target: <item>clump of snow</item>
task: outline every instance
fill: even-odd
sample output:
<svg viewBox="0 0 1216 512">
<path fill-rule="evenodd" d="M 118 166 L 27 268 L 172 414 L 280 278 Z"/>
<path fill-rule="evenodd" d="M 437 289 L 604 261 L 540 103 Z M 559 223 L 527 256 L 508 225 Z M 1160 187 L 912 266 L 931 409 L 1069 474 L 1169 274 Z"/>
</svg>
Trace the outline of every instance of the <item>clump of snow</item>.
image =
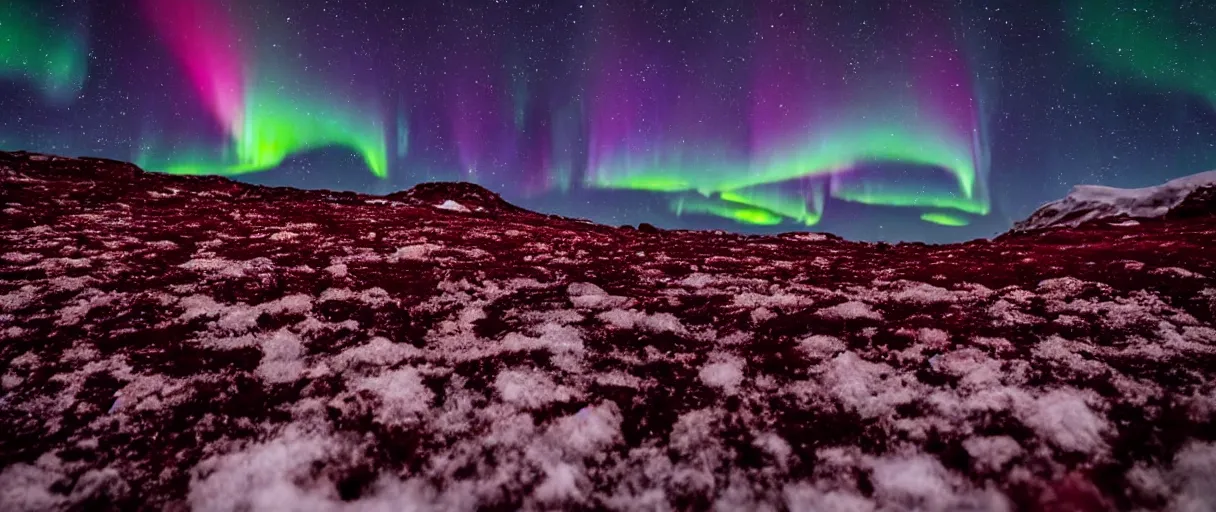
<svg viewBox="0 0 1216 512">
<path fill-rule="evenodd" d="M 327 267 L 324 270 L 329 273 L 333 276 L 339 278 L 346 277 L 348 274 L 348 268 L 346 264 L 334 264 Z"/>
<path fill-rule="evenodd" d="M 566 502 L 581 502 L 585 497 L 584 493 L 580 487 L 587 487 L 589 484 L 579 467 L 565 462 L 558 462 L 554 464 L 545 465 L 543 469 L 545 474 L 544 479 L 534 490 L 533 495 L 539 502 L 554 504 Z"/>
<path fill-rule="evenodd" d="M 1016 305 L 1009 301 L 1002 299 L 993 303 L 988 309 L 988 314 L 994 319 L 997 326 L 1007 326 L 1030 325 L 1041 323 L 1045 320 L 1041 318 L 1024 312 Z"/>
<path fill-rule="evenodd" d="M 76 291 L 85 287 L 93 279 L 88 277 L 75 277 L 59 276 L 48 280 L 51 289 L 57 291 Z"/>
<path fill-rule="evenodd" d="M 336 364 L 335 369 L 341 371 L 351 366 L 359 364 L 387 367 L 394 365 L 410 357 L 417 357 L 422 355 L 421 351 L 411 345 L 393 342 L 383 337 L 374 337 L 365 344 L 352 347 L 345 350 L 333 359 Z"/>
<path fill-rule="evenodd" d="M 622 440 L 621 429 L 623 418 L 618 406 L 614 402 L 606 401 L 597 405 L 585 407 L 576 413 L 562 418 L 551 428 L 550 436 L 568 452 L 584 456 L 590 456 Z"/>
<path fill-rule="evenodd" d="M 1154 275 L 1166 275 L 1194 279 L 1206 279 L 1206 276 L 1180 267 L 1166 267 L 1162 268 L 1159 268 L 1149 272 Z"/>
<path fill-rule="evenodd" d="M 917 455 L 909 457 L 895 457 L 880 459 L 873 462 L 872 482 L 877 496 L 913 508 L 931 510 L 943 510 L 953 496 L 953 491 L 948 481 L 948 470 L 935 458 L 925 455 Z"/>
<path fill-rule="evenodd" d="M 732 300 L 734 306 L 746 308 L 791 308 L 805 306 L 811 303 L 809 298 L 793 294 L 780 292 L 771 294 L 762 294 L 751 292 L 744 292 L 735 295 Z"/>
<path fill-rule="evenodd" d="M 202 272 L 217 272 L 235 268 L 238 264 L 229 260 L 221 258 L 196 258 L 179 265 L 179 268 Z"/>
<path fill-rule="evenodd" d="M 950 336 L 947 332 L 939 329 L 929 328 L 922 328 L 917 331 L 916 337 L 919 342 L 929 345 L 935 348 L 939 348 L 949 344 Z"/>
<path fill-rule="evenodd" d="M 734 357 L 721 357 L 716 360 L 705 365 L 699 372 L 700 379 L 705 385 L 720 389 L 725 393 L 731 395 L 736 394 L 744 378 L 742 361 Z"/>
<path fill-rule="evenodd" d="M 570 296 L 608 296 L 607 292 L 595 284 L 582 282 L 575 282 L 577 283 L 572 283 L 567 287 L 567 291 Z"/>
<path fill-rule="evenodd" d="M 16 338 L 20 337 L 27 332 L 24 328 L 17 326 L 10 326 L 0 330 L 0 338 Z"/>
<path fill-rule="evenodd" d="M 962 445 L 971 457 L 973 466 L 980 471 L 993 472 L 1001 471 L 1005 465 L 1023 452 L 1022 447 L 1012 438 L 1008 436 L 977 436 L 965 440 Z"/>
<path fill-rule="evenodd" d="M 469 212 L 468 208 L 457 202 L 449 199 L 438 205 L 436 205 L 436 208 L 445 210 L 461 212 Z"/>
<path fill-rule="evenodd" d="M 975 490 L 962 478 L 948 470 L 934 457 L 922 453 L 908 456 L 895 456 L 873 459 L 870 463 L 875 497 L 887 504 L 887 508 L 894 510 L 972 510 L 1005 511 L 1011 510 L 1012 506 L 1006 497 L 993 489 Z"/>
<path fill-rule="evenodd" d="M 285 329 L 281 329 L 260 342 L 264 354 L 257 370 L 258 375 L 268 382 L 273 383 L 285 383 L 292 382 L 300 378 L 304 370 L 304 364 L 301 358 L 304 351 L 303 343 L 296 335 Z"/>
<path fill-rule="evenodd" d="M 39 287 L 31 285 L 26 285 L 19 289 L 0 296 L 0 310 L 5 311 L 16 311 L 24 308 L 37 299 Z"/>
<path fill-rule="evenodd" d="M 953 292 L 942 288 L 925 283 L 914 283 L 909 286 L 892 294 L 891 297 L 894 301 L 924 305 L 942 303 L 952 303 L 957 301 L 957 298 Z"/>
<path fill-rule="evenodd" d="M 1185 340 L 1193 343 L 1216 344 L 1216 330 L 1210 327 L 1200 326 L 1188 326 L 1183 328 L 1182 335 Z"/>
<path fill-rule="evenodd" d="M 848 408 L 855 410 L 865 418 L 875 418 L 892 413 L 895 406 L 913 401 L 920 393 L 914 376 L 896 371 L 886 364 L 865 361 L 849 350 L 820 365 L 823 370 L 822 380 L 829 392 Z"/>
<path fill-rule="evenodd" d="M 318 302 L 339 301 L 346 301 L 353 300 L 357 297 L 354 292 L 347 288 L 328 288 L 321 293 L 318 297 Z"/>
<path fill-rule="evenodd" d="M 540 335 L 536 337 L 527 336 L 519 333 L 508 333 L 502 340 L 501 345 L 507 350 L 517 351 L 540 349 L 545 349 L 556 355 L 569 353 L 576 354 L 581 354 L 584 349 L 583 340 L 577 328 L 554 323 L 544 323 L 539 329 Z"/>
<path fill-rule="evenodd" d="M 1021 408 L 1019 415 L 1024 423 L 1037 431 L 1059 448 L 1067 451 L 1087 453 L 1093 453 L 1105 446 L 1102 436 L 1109 428 L 1104 419 L 1093 412 L 1082 396 L 1074 390 L 1061 389 L 1050 392 L 1036 399 L 1033 403 Z"/>
<path fill-rule="evenodd" d="M 188 500 L 192 509 L 202 511 L 241 510 L 324 510 L 337 509 L 340 505 L 333 484 L 316 475 L 316 467 L 331 457 L 337 448 L 332 441 L 323 437 L 290 431 L 284 435 L 242 451 L 212 457 L 201 462 L 194 470 L 189 489 Z"/>
<path fill-rule="evenodd" d="M 62 308 L 59 312 L 59 323 L 62 325 L 74 325 L 82 321 L 89 313 L 93 309 L 99 307 L 106 306 L 122 298 L 124 294 L 116 293 L 103 293 L 94 289 L 88 289 L 77 296 L 74 303 L 68 306 Z"/>
<path fill-rule="evenodd" d="M 1216 444 L 1203 442 L 1192 441 L 1175 455 L 1174 466 L 1170 476 L 1180 490 L 1171 504 L 1170 510 L 1193 512 L 1211 510 L 1216 503 Z"/>
<path fill-rule="evenodd" d="M 761 307 L 751 311 L 749 315 L 752 322 L 758 324 L 776 317 L 777 315 L 766 307 Z"/>
<path fill-rule="evenodd" d="M 10 511 L 28 511 L 53 510 L 63 508 L 67 497 L 52 491 L 57 483 L 65 483 L 66 475 L 63 474 L 62 463 L 57 457 L 48 454 L 41 457 L 33 464 L 18 463 L 10 465 L 0 472 L 0 508 Z"/>
<path fill-rule="evenodd" d="M 683 333 L 687 331 L 678 318 L 669 313 L 657 313 L 652 315 L 634 310 L 625 310 L 615 309 L 601 313 L 598 317 L 603 322 L 620 329 L 630 329 L 639 328 L 654 332 L 668 332 Z"/>
<path fill-rule="evenodd" d="M 296 233 L 288 231 L 279 231 L 269 236 L 269 240 L 274 241 L 284 241 L 293 239 L 298 237 L 299 235 Z"/>
<path fill-rule="evenodd" d="M 809 484 L 794 484 L 786 487 L 783 492 L 785 501 L 789 510 L 796 511 L 851 512 L 872 512 L 876 510 L 876 506 L 874 502 L 852 491 L 839 489 L 835 490 L 822 490 Z"/>
<path fill-rule="evenodd" d="M 827 319 L 846 320 L 860 319 L 881 320 L 883 315 L 873 310 L 869 305 L 859 301 L 849 301 L 819 310 L 816 314 Z"/>
<path fill-rule="evenodd" d="M 1110 292 L 1111 288 L 1104 283 L 1084 281 L 1073 277 L 1063 277 L 1043 280 L 1037 286 L 1042 298 L 1049 300 L 1068 300 L 1077 296 L 1088 290 L 1095 290 L 1106 293 Z"/>
<path fill-rule="evenodd" d="M 260 305 L 259 308 L 264 312 L 271 314 L 304 314 L 310 312 L 312 307 L 312 297 L 305 294 L 292 294 Z"/>
<path fill-rule="evenodd" d="M 33 253 L 8 252 L 0 255 L 0 259 L 13 263 L 22 264 L 30 263 L 41 258 L 41 254 Z"/>
<path fill-rule="evenodd" d="M 1088 185 L 1077 185 L 1065 198 L 1042 205 L 1028 219 L 1014 224 L 1013 231 L 1025 231 L 1067 226 L 1074 227 L 1091 220 L 1121 216 L 1133 218 L 1154 218 L 1161 217 L 1180 204 L 1193 192 L 1200 188 L 1216 186 L 1216 171 L 1209 171 L 1169 181 L 1161 185 L 1137 189 L 1122 189 L 1111 187 Z"/>
<path fill-rule="evenodd" d="M 947 352 L 932 359 L 931 364 L 939 371 L 962 378 L 960 384 L 963 388 L 976 389 L 998 384 L 1001 376 L 1000 362 L 989 357 L 983 352 L 974 348 L 964 348 L 964 349 Z"/>
<path fill-rule="evenodd" d="M 798 342 L 799 348 L 810 357 L 821 359 L 831 357 L 847 349 L 846 344 L 838 338 L 832 336 L 822 335 L 812 335 L 803 339 Z"/>
<path fill-rule="evenodd" d="M 436 244 L 422 243 L 398 248 L 392 255 L 388 256 L 387 261 L 390 263 L 397 263 L 403 260 L 425 260 L 427 255 L 431 252 L 442 248 Z"/>
<path fill-rule="evenodd" d="M 181 298 L 177 305 L 184 308 L 185 312 L 181 315 L 181 319 L 187 321 L 202 317 L 217 316 L 225 310 L 226 306 L 222 305 L 215 301 L 212 297 L 197 294 Z"/>
<path fill-rule="evenodd" d="M 567 288 L 567 292 L 572 303 L 576 308 L 589 309 L 595 309 L 619 307 L 627 303 L 629 299 L 626 297 L 610 295 L 601 288 L 591 283 L 579 282 L 570 284 Z"/>
<path fill-rule="evenodd" d="M 702 288 L 714 283 L 718 280 L 715 277 L 704 273 L 694 273 L 679 281 L 681 285 L 692 288 Z"/>
<path fill-rule="evenodd" d="M 359 379 L 353 383 L 353 389 L 370 391 L 380 399 L 380 406 L 376 408 L 377 421 L 389 425 L 398 424 L 410 421 L 418 414 L 428 411 L 434 396 L 431 390 L 426 387 L 418 370 L 412 367 L 406 366 L 372 376 Z"/>
<path fill-rule="evenodd" d="M 537 408 L 552 402 L 565 402 L 577 396 L 577 391 L 563 385 L 556 384 L 547 374 L 533 370 L 507 370 L 499 373 L 495 381 L 495 387 L 505 402 L 527 408 Z"/>
<path fill-rule="evenodd" d="M 793 235 L 791 238 L 795 240 L 807 242 L 818 242 L 822 241 L 827 240 L 827 236 L 821 233 L 804 232 Z"/>
</svg>

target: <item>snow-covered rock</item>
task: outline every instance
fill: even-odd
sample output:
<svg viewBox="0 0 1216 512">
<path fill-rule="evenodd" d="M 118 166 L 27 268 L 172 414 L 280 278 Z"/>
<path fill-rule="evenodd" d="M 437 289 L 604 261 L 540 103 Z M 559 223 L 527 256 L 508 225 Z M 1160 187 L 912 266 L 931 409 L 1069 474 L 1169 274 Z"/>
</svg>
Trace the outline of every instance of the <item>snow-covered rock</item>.
<svg viewBox="0 0 1216 512">
<path fill-rule="evenodd" d="M 1100 219 L 1121 217 L 1134 218 L 1156 218 L 1164 216 L 1184 202 L 1192 193 L 1205 188 L 1216 188 L 1216 171 L 1209 171 L 1172 180 L 1161 185 L 1135 189 L 1124 189 L 1093 185 L 1078 185 L 1064 198 L 1043 205 L 1025 220 L 1015 224 L 1012 231 L 1030 231 L 1058 227 L 1075 227 L 1087 222 Z M 1131 227 L 1125 223 L 1119 223 L 1124 227 Z"/>
</svg>

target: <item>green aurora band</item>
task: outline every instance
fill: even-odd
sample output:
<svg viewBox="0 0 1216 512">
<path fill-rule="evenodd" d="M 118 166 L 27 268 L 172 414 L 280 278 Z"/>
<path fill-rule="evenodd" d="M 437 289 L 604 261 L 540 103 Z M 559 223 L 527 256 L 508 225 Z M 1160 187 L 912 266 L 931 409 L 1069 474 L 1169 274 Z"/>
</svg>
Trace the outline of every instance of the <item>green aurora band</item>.
<svg viewBox="0 0 1216 512">
<path fill-rule="evenodd" d="M 1108 69 L 1133 77 L 1155 87 L 1187 91 L 1205 98 L 1216 108 L 1216 39 L 1210 31 L 1188 27 L 1186 18 L 1189 13 L 1172 2 L 1155 1 L 1136 3 L 1111 2 L 1106 0 L 1077 0 L 1073 6 L 1073 17 L 1078 41 L 1086 51 Z M 1194 10 L 1209 8 L 1202 2 L 1195 2 Z"/>
<path fill-rule="evenodd" d="M 977 181 L 978 174 L 969 146 L 947 143 L 932 130 L 910 131 L 903 124 L 890 124 L 832 133 L 818 140 L 811 140 L 794 150 L 749 163 L 731 164 L 725 157 L 712 164 L 700 158 L 693 162 L 682 161 L 678 152 L 672 152 L 668 158 L 653 158 L 649 161 L 630 158 L 608 164 L 589 174 L 589 185 L 597 188 L 638 190 L 668 193 L 695 191 L 706 197 L 718 195 L 721 201 L 673 202 L 673 210 L 681 214 L 687 212 L 717 215 L 750 224 L 773 225 L 772 218 L 751 212 L 756 209 L 808 226 L 817 225 L 822 215 L 824 192 L 822 186 L 804 198 L 774 193 L 756 193 L 759 187 L 774 187 L 783 183 L 806 178 L 824 178 L 871 163 L 890 161 L 944 170 L 952 175 L 958 185 L 958 191 L 929 194 L 912 190 L 900 190 L 897 186 L 883 182 L 852 184 L 841 182 L 830 193 L 834 198 L 868 205 L 951 209 L 974 215 L 986 215 L 991 211 L 987 193 Z M 750 207 L 742 212 L 739 206 Z"/>
<path fill-rule="evenodd" d="M 672 209 L 676 214 L 695 213 L 713 215 L 733 220 L 745 224 L 770 226 L 781 224 L 783 220 L 782 216 L 768 209 L 730 201 L 719 200 L 693 195 L 685 197 L 678 197 L 672 200 Z"/>
<path fill-rule="evenodd" d="M 944 226 L 957 227 L 966 226 L 970 224 L 970 220 L 965 217 L 951 213 L 945 212 L 929 212 L 921 215 L 921 219 L 928 222 Z"/>
<path fill-rule="evenodd" d="M 173 151 L 172 157 L 160 157 L 150 152 L 140 154 L 135 161 L 139 166 L 167 173 L 187 175 L 217 175 L 232 176 L 264 171 L 277 167 L 289 156 L 305 151 L 335 146 L 351 148 L 359 154 L 370 171 L 377 177 L 384 178 L 388 175 L 387 150 L 384 129 L 380 123 L 366 121 L 375 117 L 339 108 L 329 103 L 304 101 L 305 94 L 285 96 L 278 87 L 250 86 L 242 128 L 238 131 L 242 136 L 233 139 L 231 149 L 223 153 L 232 156 L 216 163 L 213 150 Z M 261 90 L 275 91 L 270 94 L 258 94 Z"/>
<path fill-rule="evenodd" d="M 383 126 L 379 123 L 366 121 L 374 117 L 340 109 L 328 103 L 302 101 L 303 95 L 295 95 L 287 99 L 278 92 L 261 96 L 257 93 L 261 88 L 255 86 L 248 89 L 254 93 L 247 106 L 240 137 L 233 139 L 231 148 L 221 153 L 230 157 L 217 162 L 213 150 L 174 150 L 171 155 L 158 155 L 149 150 L 138 155 L 135 162 L 142 167 L 172 174 L 233 176 L 264 171 L 277 167 L 290 156 L 305 151 L 336 146 L 351 148 L 359 154 L 370 171 L 380 179 L 388 176 L 387 150 Z"/>
<path fill-rule="evenodd" d="M 0 78 L 28 82 L 38 89 L 45 99 L 54 103 L 66 103 L 75 98 L 82 89 L 87 73 L 87 47 L 81 35 L 42 22 L 34 9 L 23 0 L 6 0 L 0 3 Z"/>
<path fill-rule="evenodd" d="M 374 105 L 362 107 L 320 92 L 322 84 L 315 84 L 300 74 L 246 61 L 239 51 L 239 37 L 216 5 L 202 0 L 176 0 L 171 3 L 145 0 L 146 11 L 177 56 L 203 99 L 222 126 L 230 141 L 218 160 L 201 150 L 173 151 L 171 156 L 158 154 L 145 145 L 135 159 L 141 167 L 174 174 L 211 174 L 232 176 L 268 170 L 278 166 L 291 155 L 306 151 L 335 146 L 348 148 L 358 153 L 375 176 L 386 179 L 388 172 L 386 131 Z M 275 62 L 270 57 L 263 62 Z"/>
</svg>

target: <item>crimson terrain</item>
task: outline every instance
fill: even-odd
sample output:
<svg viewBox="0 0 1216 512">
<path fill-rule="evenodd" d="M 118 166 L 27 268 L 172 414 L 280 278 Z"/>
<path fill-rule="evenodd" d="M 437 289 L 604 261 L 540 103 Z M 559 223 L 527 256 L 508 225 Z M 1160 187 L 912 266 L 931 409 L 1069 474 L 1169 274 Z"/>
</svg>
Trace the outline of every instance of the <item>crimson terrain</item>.
<svg viewBox="0 0 1216 512">
<path fill-rule="evenodd" d="M 1135 191 L 1082 187 L 1000 238 L 950 245 L 856 243 L 813 232 L 763 236 L 605 226 L 526 211 L 469 184 L 429 184 L 386 196 L 252 186 L 214 177 L 174 177 L 111 161 L 2 152 L 0 169 L 0 510 L 505 510 L 526 509 L 682 510 L 708 508 L 766 510 L 1212 510 L 1216 503 L 1216 270 L 1216 195 L 1204 175 L 1175 186 Z"/>
</svg>

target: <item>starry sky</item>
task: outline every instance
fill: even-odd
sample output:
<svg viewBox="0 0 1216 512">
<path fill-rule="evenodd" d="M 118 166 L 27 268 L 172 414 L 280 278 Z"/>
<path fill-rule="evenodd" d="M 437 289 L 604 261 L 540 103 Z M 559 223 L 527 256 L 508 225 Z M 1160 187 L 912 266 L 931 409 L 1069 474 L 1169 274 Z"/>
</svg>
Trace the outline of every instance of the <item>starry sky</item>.
<svg viewBox="0 0 1216 512">
<path fill-rule="evenodd" d="M 1216 167 L 1216 3 L 1186 0 L 1126 3 L 1103 0 L 1007 1 L 615 0 L 611 1 L 399 0 L 5 0 L 0 12 L 0 148 L 129 160 L 149 170 L 181 174 L 218 174 L 253 183 L 385 193 L 436 180 L 476 182 L 527 208 L 614 224 L 647 222 L 663 227 L 768 233 L 803 230 L 832 232 L 853 239 L 946 242 L 993 236 L 1080 182 L 1139 188 Z"/>
</svg>

